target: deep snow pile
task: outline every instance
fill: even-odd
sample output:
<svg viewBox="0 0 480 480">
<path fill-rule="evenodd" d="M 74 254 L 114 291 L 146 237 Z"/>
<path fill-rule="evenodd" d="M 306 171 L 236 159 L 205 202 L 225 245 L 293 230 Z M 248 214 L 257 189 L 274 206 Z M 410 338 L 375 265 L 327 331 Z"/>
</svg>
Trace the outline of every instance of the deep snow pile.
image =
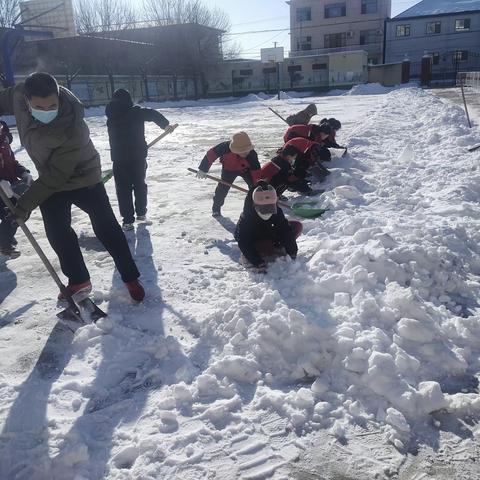
<svg viewBox="0 0 480 480">
<path fill-rule="evenodd" d="M 44 325 L 56 312 L 48 306 L 57 292 L 43 279 L 39 263 L 29 251 L 8 269 L 18 272 L 17 294 L 3 301 L 0 313 L 5 320 L 0 339 L 5 354 L 0 385 L 2 432 L 0 439 L 0 478 L 104 478 L 128 479 L 289 478 L 289 464 L 300 456 L 306 437 L 316 431 L 327 431 L 335 438 L 347 438 L 355 427 L 382 429 L 384 441 L 392 443 L 402 452 L 408 449 L 419 426 L 433 422 L 430 414 L 443 409 L 455 417 L 480 414 L 480 402 L 472 387 L 479 374 L 480 215 L 478 205 L 480 191 L 478 155 L 466 155 L 466 146 L 478 143 L 480 137 L 466 128 L 463 112 L 418 89 L 402 89 L 383 96 L 265 101 L 283 113 L 315 100 L 321 111 L 347 121 L 340 140 L 349 143 L 349 157 L 334 159 L 319 204 L 330 209 L 321 219 L 305 221 L 298 261 L 278 260 L 265 276 L 247 273 L 238 265 L 239 252 L 229 232 L 241 209 L 242 198 L 230 193 L 221 226 L 209 217 L 213 186 L 183 175 L 182 169 L 197 164 L 206 149 L 220 139 L 219 130 L 229 134 L 239 128 L 247 129 L 260 152 L 279 143 L 284 129 L 259 101 L 171 110 L 163 113 L 183 126 L 157 149 L 161 159 L 149 161 L 151 216 L 156 221 L 152 227 L 139 227 L 129 238 L 150 296 L 142 307 L 128 305 L 110 259 L 92 239 L 85 217 L 76 214 L 94 283 L 96 301 L 108 310 L 109 318 L 79 329 L 73 337 L 57 332 L 42 350 L 43 360 L 32 370 L 32 358 L 8 367 L 6 358 L 23 359 L 17 351 L 29 343 L 34 330 L 50 334 Z M 95 143 L 107 156 L 103 117 L 89 119 Z M 36 302 L 29 313 L 21 308 L 32 278 L 36 278 Z M 39 217 L 34 215 L 30 224 L 41 234 Z M 20 326 L 33 318 L 34 324 L 19 332 Z M 187 183 L 191 201 L 181 195 Z M 184 126 L 190 141 L 179 135 Z"/>
</svg>

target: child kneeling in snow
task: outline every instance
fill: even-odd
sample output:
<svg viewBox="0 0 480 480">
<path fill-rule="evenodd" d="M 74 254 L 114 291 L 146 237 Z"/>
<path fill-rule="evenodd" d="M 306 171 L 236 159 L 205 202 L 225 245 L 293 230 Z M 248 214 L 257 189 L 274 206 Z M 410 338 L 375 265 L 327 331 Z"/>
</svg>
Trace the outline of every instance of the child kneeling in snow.
<svg viewBox="0 0 480 480">
<path fill-rule="evenodd" d="M 13 139 L 8 127 L 4 121 L 0 121 L 0 187 L 15 205 L 18 194 L 22 193 L 26 186 L 32 184 L 32 178 L 29 171 L 16 160 L 10 145 Z M 0 198 L 0 254 L 13 258 L 17 258 L 20 254 L 15 248 L 17 243 L 15 236 L 18 225 L 8 217 L 8 209 L 4 203 Z"/>
<path fill-rule="evenodd" d="M 235 237 L 244 258 L 247 262 L 247 268 L 253 268 L 262 273 L 266 273 L 266 262 L 264 258 L 268 257 L 288 254 L 292 259 L 296 258 L 298 249 L 296 239 L 301 233 L 303 228 L 301 223 L 296 221 L 287 221 L 281 209 L 277 207 L 277 195 L 275 189 L 265 181 L 260 180 L 255 188 L 250 190 L 245 200 L 243 211 L 236 226 Z"/>
</svg>

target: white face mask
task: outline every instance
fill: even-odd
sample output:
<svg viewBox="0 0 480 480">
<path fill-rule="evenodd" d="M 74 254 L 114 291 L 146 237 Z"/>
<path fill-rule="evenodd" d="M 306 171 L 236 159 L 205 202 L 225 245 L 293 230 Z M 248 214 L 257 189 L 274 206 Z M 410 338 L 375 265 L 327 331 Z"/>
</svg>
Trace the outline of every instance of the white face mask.
<svg viewBox="0 0 480 480">
<path fill-rule="evenodd" d="M 274 214 L 270 213 L 260 213 L 257 208 L 255 208 L 256 212 L 261 219 L 265 221 L 269 220 L 272 216 Z"/>
<path fill-rule="evenodd" d="M 44 124 L 47 124 L 51 122 L 57 117 L 58 113 L 58 109 L 52 110 L 41 110 L 35 109 L 31 106 L 31 113 L 34 118 L 40 122 Z"/>
</svg>

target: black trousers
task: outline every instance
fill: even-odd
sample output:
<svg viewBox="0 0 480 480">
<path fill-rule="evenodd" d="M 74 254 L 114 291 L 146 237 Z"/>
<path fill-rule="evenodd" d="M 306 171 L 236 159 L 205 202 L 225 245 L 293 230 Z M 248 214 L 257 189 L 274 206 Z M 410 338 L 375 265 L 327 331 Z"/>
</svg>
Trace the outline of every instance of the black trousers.
<svg viewBox="0 0 480 480">
<path fill-rule="evenodd" d="M 95 234 L 112 257 L 123 281 L 126 282 L 137 279 L 140 275 L 132 256 L 124 234 L 113 212 L 103 183 L 99 183 L 93 186 L 70 191 L 66 191 L 55 193 L 40 205 L 47 237 L 52 247 L 59 258 L 62 271 L 69 280 L 69 284 L 82 283 L 89 280 L 90 276 L 81 253 L 76 233 L 71 227 L 71 208 L 73 204 L 88 214 Z"/>
<path fill-rule="evenodd" d="M 222 168 L 221 179 L 231 184 L 233 183 L 238 176 L 241 176 L 247 184 L 249 189 L 253 187 L 253 180 L 250 171 L 244 172 L 234 172 L 223 169 Z M 224 203 L 227 195 L 230 189 L 230 187 L 224 184 L 218 183 L 214 194 L 212 211 L 220 210 Z"/>
<path fill-rule="evenodd" d="M 14 237 L 18 227 L 17 225 L 9 221 L 6 221 L 5 218 L 7 215 L 6 206 L 0 198 L 0 248 L 4 249 L 8 249 L 12 247 L 16 244 Z M 16 199 L 11 199 L 14 204 Z"/>
<path fill-rule="evenodd" d="M 114 161 L 113 168 L 116 190 L 120 213 L 124 223 L 133 223 L 135 219 L 135 215 L 140 216 L 146 215 L 147 211 L 147 194 L 148 190 L 146 182 L 146 175 L 147 163 L 145 159 L 132 159 L 128 162 L 124 161 Z"/>
</svg>

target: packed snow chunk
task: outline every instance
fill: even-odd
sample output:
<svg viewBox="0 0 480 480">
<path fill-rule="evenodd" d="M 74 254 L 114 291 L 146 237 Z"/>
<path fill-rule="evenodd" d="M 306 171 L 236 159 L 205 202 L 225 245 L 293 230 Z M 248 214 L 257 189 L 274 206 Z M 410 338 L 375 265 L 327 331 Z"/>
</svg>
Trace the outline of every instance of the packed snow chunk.
<svg viewBox="0 0 480 480">
<path fill-rule="evenodd" d="M 421 343 L 429 343 L 433 341 L 436 336 L 436 332 L 432 325 L 426 324 L 414 319 L 408 318 L 402 318 L 397 325 L 397 330 L 399 335 L 403 338 L 413 341 Z"/>
<path fill-rule="evenodd" d="M 410 427 L 404 415 L 395 408 L 390 407 L 386 411 L 387 414 L 385 419 L 386 423 L 392 426 L 397 430 L 404 433 L 410 433 Z"/>
<path fill-rule="evenodd" d="M 121 469 L 131 469 L 133 465 L 138 457 L 140 452 L 137 447 L 132 445 L 124 448 L 113 457 L 112 461 L 116 467 L 116 468 Z"/>
<path fill-rule="evenodd" d="M 345 369 L 360 374 L 364 373 L 367 369 L 368 365 L 368 360 L 369 354 L 364 349 L 360 347 L 355 347 L 351 352 L 345 359 L 344 362 Z"/>
<path fill-rule="evenodd" d="M 313 408 L 315 402 L 314 400 L 314 396 L 310 389 L 305 388 L 301 388 L 296 392 L 292 392 L 294 393 L 291 397 L 289 396 L 288 398 L 291 404 L 295 407 L 302 409 L 309 409 Z"/>
<path fill-rule="evenodd" d="M 280 293 L 276 290 L 274 292 L 270 291 L 264 294 L 259 304 L 262 309 L 268 311 L 273 311 L 275 308 L 277 304 L 281 299 Z"/>
<path fill-rule="evenodd" d="M 256 361 L 235 355 L 229 355 L 219 360 L 212 366 L 211 371 L 215 373 L 219 377 L 227 377 L 234 381 L 249 383 L 255 383 L 261 376 L 258 370 L 258 364 Z"/>
<path fill-rule="evenodd" d="M 446 408 L 448 404 L 447 400 L 441 389 L 440 385 L 436 382 L 432 381 L 420 382 L 418 386 L 418 391 L 419 395 L 418 399 L 420 406 L 427 415 L 435 411 Z"/>
<path fill-rule="evenodd" d="M 178 404 L 189 404 L 193 402 L 193 395 L 190 387 L 183 382 L 181 382 L 173 387 L 173 393 L 176 400 Z"/>
<path fill-rule="evenodd" d="M 342 306 L 347 307 L 351 305 L 351 298 L 349 293 L 345 292 L 335 292 L 334 295 L 334 305 L 337 306 Z"/>
<path fill-rule="evenodd" d="M 460 416 L 465 416 L 476 415 L 480 414 L 480 396 L 476 393 L 465 394 L 463 393 L 459 393 L 452 395 L 446 395 L 447 407 L 447 412 Z"/>
<path fill-rule="evenodd" d="M 217 378 L 213 375 L 208 374 L 204 374 L 198 376 L 196 380 L 198 396 L 203 397 L 217 396 L 219 389 L 219 384 Z"/>
<path fill-rule="evenodd" d="M 347 185 L 340 185 L 342 186 L 335 187 L 333 190 L 334 195 L 339 198 L 344 198 L 349 200 L 353 200 L 358 199 L 363 197 L 363 196 L 355 186 Z"/>
</svg>

